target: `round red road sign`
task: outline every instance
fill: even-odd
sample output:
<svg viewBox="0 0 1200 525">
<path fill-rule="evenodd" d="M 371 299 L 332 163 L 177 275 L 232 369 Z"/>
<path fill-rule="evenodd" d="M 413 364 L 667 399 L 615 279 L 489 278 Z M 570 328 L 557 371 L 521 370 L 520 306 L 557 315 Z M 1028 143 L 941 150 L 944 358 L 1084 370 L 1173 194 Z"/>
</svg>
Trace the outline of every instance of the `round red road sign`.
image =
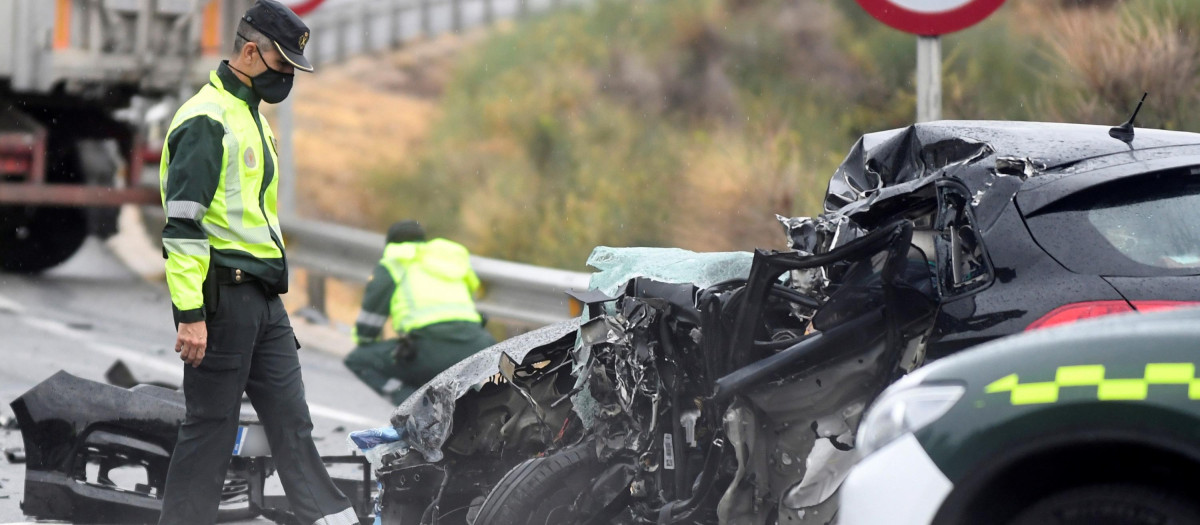
<svg viewBox="0 0 1200 525">
<path fill-rule="evenodd" d="M 899 30 L 923 36 L 932 36 L 950 33 L 964 29 L 981 21 L 990 15 L 1003 4 L 1005 0 L 855 0 L 872 16 L 890 26 Z"/>
<path fill-rule="evenodd" d="M 319 7 L 326 1 L 324 0 L 285 0 L 284 4 L 290 8 L 298 16 L 304 17 Z"/>
</svg>

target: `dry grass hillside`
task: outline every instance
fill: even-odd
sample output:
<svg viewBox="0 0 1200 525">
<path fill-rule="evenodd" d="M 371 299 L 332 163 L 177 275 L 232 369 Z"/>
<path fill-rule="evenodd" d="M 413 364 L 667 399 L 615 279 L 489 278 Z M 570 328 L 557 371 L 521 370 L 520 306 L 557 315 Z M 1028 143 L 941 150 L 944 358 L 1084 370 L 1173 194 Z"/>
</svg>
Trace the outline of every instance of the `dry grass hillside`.
<svg viewBox="0 0 1200 525">
<path fill-rule="evenodd" d="M 451 35 L 412 44 L 398 51 L 382 55 L 358 57 L 343 64 L 322 67 L 316 75 L 302 77 L 295 90 L 295 160 L 299 177 L 298 204 L 304 216 L 363 227 L 372 226 L 366 218 L 388 215 L 389 200 L 379 198 L 366 174 L 400 165 L 417 150 L 427 137 L 439 112 L 438 103 L 458 53 L 481 38 L 476 33 L 464 36 Z"/>
</svg>

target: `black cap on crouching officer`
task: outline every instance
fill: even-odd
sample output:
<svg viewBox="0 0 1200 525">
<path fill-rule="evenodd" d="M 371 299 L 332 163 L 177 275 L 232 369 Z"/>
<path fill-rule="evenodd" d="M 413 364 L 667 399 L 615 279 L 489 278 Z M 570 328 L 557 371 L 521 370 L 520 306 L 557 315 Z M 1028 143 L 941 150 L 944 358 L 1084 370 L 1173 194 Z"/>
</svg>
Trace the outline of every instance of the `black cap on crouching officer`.
<svg viewBox="0 0 1200 525">
<path fill-rule="evenodd" d="M 395 223 L 390 227 L 387 233 L 386 240 L 387 244 L 410 242 L 422 242 L 426 240 L 426 233 L 421 225 L 416 220 L 403 220 Z"/>
<path fill-rule="evenodd" d="M 244 21 L 271 40 L 284 59 L 296 69 L 307 72 L 312 72 L 314 68 L 308 59 L 302 55 L 310 36 L 309 29 L 292 10 L 275 0 L 258 0 L 243 16 Z"/>
</svg>

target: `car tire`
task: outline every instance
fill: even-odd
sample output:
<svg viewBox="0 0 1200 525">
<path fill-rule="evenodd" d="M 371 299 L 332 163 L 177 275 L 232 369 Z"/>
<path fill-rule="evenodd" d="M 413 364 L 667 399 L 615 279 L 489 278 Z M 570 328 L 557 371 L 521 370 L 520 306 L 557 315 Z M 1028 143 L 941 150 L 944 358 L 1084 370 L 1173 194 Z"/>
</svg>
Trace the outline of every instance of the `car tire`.
<svg viewBox="0 0 1200 525">
<path fill-rule="evenodd" d="M 1179 525 L 1200 523 L 1200 509 L 1193 503 L 1170 493 L 1139 485 L 1110 484 L 1080 487 L 1054 494 L 1034 504 L 1022 512 L 1012 521 L 1011 525 Z"/>
<path fill-rule="evenodd" d="M 566 449 L 547 457 L 530 459 L 516 466 L 505 475 L 489 493 L 472 525 L 523 525 L 566 524 L 575 522 L 570 507 L 580 495 L 586 493 L 591 486 L 593 478 L 601 474 L 602 466 L 596 458 L 592 446 L 582 445 Z"/>
</svg>

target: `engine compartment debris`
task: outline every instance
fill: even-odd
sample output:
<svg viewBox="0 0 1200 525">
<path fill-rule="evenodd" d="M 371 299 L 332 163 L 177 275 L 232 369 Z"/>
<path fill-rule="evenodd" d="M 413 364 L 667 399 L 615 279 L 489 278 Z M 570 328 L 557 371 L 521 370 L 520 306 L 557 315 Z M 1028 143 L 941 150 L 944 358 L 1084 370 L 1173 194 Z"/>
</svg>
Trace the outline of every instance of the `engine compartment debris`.
<svg viewBox="0 0 1200 525">
<path fill-rule="evenodd" d="M 24 443 L 23 451 L 5 450 L 10 461 L 25 460 L 25 474 L 22 509 L 27 516 L 39 519 L 94 523 L 144 523 L 158 521 L 167 468 L 186 409 L 182 392 L 151 384 L 136 384 L 128 388 L 86 380 L 60 371 L 30 389 L 11 403 Z M 285 498 L 264 494 L 265 482 L 275 471 L 263 428 L 252 411 L 243 411 L 239 426 L 240 438 L 228 470 L 218 514 L 218 521 L 246 519 L 261 515 L 288 524 L 292 518 Z M 322 456 L 324 463 L 346 463 L 359 465 L 364 475 L 363 479 L 333 479 L 351 499 L 359 516 L 371 516 L 374 493 L 370 466 L 362 456 Z M 119 364 L 114 366 L 118 383 L 136 382 L 126 370 L 122 379 Z"/>
</svg>

